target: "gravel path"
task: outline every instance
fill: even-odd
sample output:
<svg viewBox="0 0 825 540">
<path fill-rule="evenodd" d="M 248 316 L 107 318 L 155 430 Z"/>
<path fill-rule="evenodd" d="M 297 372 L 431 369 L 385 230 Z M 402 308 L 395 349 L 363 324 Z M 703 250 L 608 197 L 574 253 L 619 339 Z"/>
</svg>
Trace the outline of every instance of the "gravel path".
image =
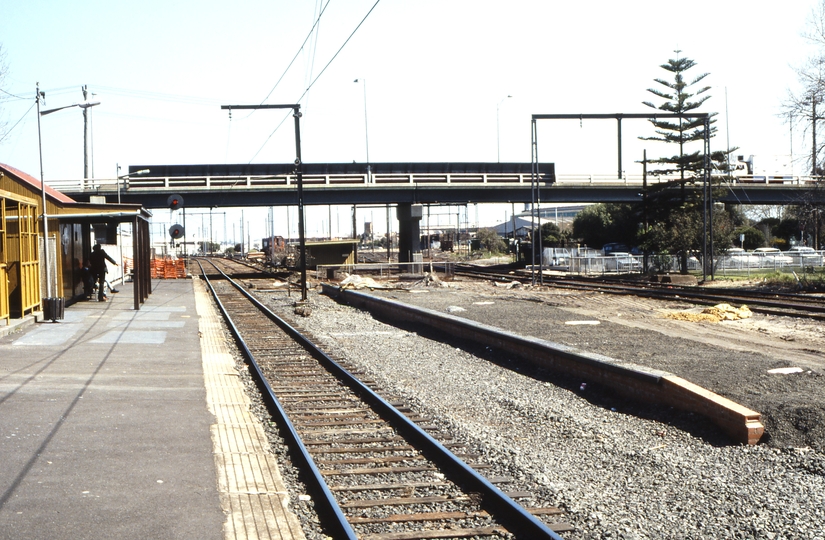
<svg viewBox="0 0 825 540">
<path fill-rule="evenodd" d="M 621 404 L 613 412 L 609 396 L 590 396 L 591 390 L 579 391 L 578 382 L 518 369 L 517 363 L 484 350 L 472 351 L 496 361 L 492 362 L 451 345 L 376 321 L 368 314 L 311 294 L 312 314 L 300 323 L 340 354 L 367 371 L 384 387 L 409 399 L 420 411 L 439 419 L 484 453 L 482 458 L 514 471 L 528 483 L 534 483 L 555 498 L 555 504 L 569 511 L 566 518 L 579 529 L 564 538 L 788 538 L 825 539 L 825 456 L 819 449 L 764 446 L 749 447 L 723 444 L 701 420 L 669 411 L 642 411 L 647 420 L 628 413 L 632 408 Z M 686 362 L 712 354 L 718 373 L 720 353 L 716 347 L 646 329 L 642 323 L 626 326 L 603 321 L 586 329 L 570 326 L 567 337 L 560 332 L 572 315 L 544 297 L 528 302 L 513 293 L 445 290 L 420 294 L 389 292 L 408 301 L 442 310 L 452 305 L 468 310 L 457 314 L 526 333 L 614 356 L 618 347 L 640 351 L 637 362 L 649 365 L 662 354 Z M 739 351 L 745 360 L 767 365 L 778 360 L 749 351 Z M 721 358 L 737 363 L 743 360 L 727 348 Z M 520 311 L 527 306 L 542 310 L 539 315 Z M 286 300 L 276 295 L 271 303 L 286 306 Z M 552 328 L 552 338 L 540 334 L 541 328 Z"/>
<path fill-rule="evenodd" d="M 377 293 L 390 298 L 443 312 L 451 311 L 457 315 L 503 328 L 524 335 L 530 335 L 672 373 L 761 413 L 767 434 L 763 443 L 778 447 L 810 447 L 825 453 L 825 327 L 821 323 L 759 315 L 749 319 L 720 323 L 678 321 L 662 317 L 665 313 L 701 309 L 680 301 L 664 302 L 633 297 L 543 289 L 500 291 L 489 285 L 459 284 L 457 288 L 435 290 L 431 289 Z M 791 366 L 804 368 L 801 372 L 789 376 L 772 374 L 767 370 Z M 583 320 L 598 325 L 575 325 Z"/>
</svg>

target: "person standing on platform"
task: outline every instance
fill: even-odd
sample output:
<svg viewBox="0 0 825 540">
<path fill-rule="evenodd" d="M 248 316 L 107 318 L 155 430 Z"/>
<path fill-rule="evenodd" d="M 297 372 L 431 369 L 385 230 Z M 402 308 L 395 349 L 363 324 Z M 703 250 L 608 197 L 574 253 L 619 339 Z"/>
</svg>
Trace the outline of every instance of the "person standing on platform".
<svg viewBox="0 0 825 540">
<path fill-rule="evenodd" d="M 104 290 L 107 270 L 106 263 L 107 260 L 117 266 L 117 262 L 113 259 L 103 250 L 99 244 L 95 244 L 92 252 L 90 256 L 91 268 L 93 274 L 98 285 L 98 301 L 105 301 Z"/>
<path fill-rule="evenodd" d="M 81 266 L 80 270 L 80 274 L 84 290 L 84 297 L 87 299 L 91 299 L 94 287 L 95 277 L 96 277 L 91 269 L 91 263 L 86 259 Z"/>
</svg>

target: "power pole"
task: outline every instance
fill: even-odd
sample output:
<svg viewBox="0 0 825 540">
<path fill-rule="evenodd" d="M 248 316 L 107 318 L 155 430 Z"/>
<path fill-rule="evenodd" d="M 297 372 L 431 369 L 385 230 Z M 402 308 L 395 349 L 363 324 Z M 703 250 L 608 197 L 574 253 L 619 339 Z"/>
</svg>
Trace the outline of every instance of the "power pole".
<svg viewBox="0 0 825 540">
<path fill-rule="evenodd" d="M 83 108 L 84 132 L 84 179 L 89 179 L 88 149 L 88 108 Z M 82 87 L 84 102 L 88 101 L 87 94 L 87 84 Z"/>
<path fill-rule="evenodd" d="M 88 135 L 89 131 L 88 122 L 88 109 L 100 103 L 98 102 L 94 102 L 92 103 L 88 102 L 88 97 L 87 84 L 82 87 L 83 98 L 84 96 L 84 102 L 76 105 L 83 109 L 84 129 L 84 179 L 89 179 L 89 146 Z"/>
</svg>

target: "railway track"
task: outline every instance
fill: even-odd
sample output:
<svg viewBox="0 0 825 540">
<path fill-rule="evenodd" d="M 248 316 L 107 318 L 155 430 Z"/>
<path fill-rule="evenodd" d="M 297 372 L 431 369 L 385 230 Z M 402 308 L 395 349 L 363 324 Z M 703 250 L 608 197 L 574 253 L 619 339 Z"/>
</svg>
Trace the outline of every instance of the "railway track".
<svg viewBox="0 0 825 540">
<path fill-rule="evenodd" d="M 597 292 L 621 295 L 628 295 L 665 300 L 681 300 L 703 305 L 715 305 L 720 303 L 745 304 L 754 312 L 767 315 L 800 317 L 818 320 L 825 320 L 825 299 L 821 296 L 775 292 L 763 292 L 725 288 L 699 288 L 649 282 L 623 281 L 549 276 L 544 276 L 544 284 L 555 288 Z M 506 270 L 494 271 L 469 265 L 456 265 L 453 271 L 455 275 L 495 281 L 520 281 L 526 283 L 531 282 L 531 277 L 512 274 Z"/>
<path fill-rule="evenodd" d="M 530 498 L 528 493 L 500 489 L 513 483 L 511 477 L 485 478 L 477 471 L 488 468 L 473 455 L 461 454 L 463 446 L 451 443 L 449 435 L 431 431 L 436 429 L 402 403 L 390 403 L 370 387 L 371 381 L 359 381 L 355 372 L 329 357 L 289 324 L 270 311 L 241 286 L 216 268 L 208 272 L 201 266 L 206 281 L 259 379 L 264 395 L 297 457 L 293 460 L 304 467 L 313 481 L 317 508 L 327 530 L 335 538 L 394 540 L 426 538 L 498 538 L 561 539 L 558 533 L 572 528 L 566 523 L 544 523 L 562 512 L 556 508 L 523 508 L 512 498 Z"/>
</svg>

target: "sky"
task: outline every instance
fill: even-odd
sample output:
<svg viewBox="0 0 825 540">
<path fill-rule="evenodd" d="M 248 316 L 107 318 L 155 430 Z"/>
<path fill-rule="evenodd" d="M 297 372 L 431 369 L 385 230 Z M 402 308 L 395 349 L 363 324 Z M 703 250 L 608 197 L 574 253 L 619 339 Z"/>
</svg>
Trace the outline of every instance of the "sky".
<svg viewBox="0 0 825 540">
<path fill-rule="evenodd" d="M 46 94 L 45 109 L 81 102 L 83 85 L 100 104 L 90 109 L 92 177 L 111 178 L 133 165 L 292 162 L 295 157 L 293 122 L 278 110 L 233 111 L 231 118 L 221 104 L 301 103 L 302 154 L 305 162 L 366 162 L 382 162 L 449 161 L 530 162 L 531 114 L 647 113 L 642 101 L 662 102 L 646 90 L 659 86 L 653 79 L 672 77 L 659 66 L 678 54 L 696 61 L 688 76 L 704 74 L 712 96 L 699 111 L 718 113 L 712 150 L 732 146 L 773 172 L 802 172 L 802 160 L 810 143 L 804 125 L 791 130 L 781 104 L 798 85 L 795 71 L 815 50 L 802 36 L 817 0 L 790 0 L 780 3 L 737 0 L 680 2 L 599 0 L 575 2 L 540 0 L 241 0 L 231 3 L 205 0 L 122 2 L 112 1 L 0 0 L 0 41 L 7 73 L 0 85 L 0 121 L 6 128 L 0 147 L 0 161 L 39 177 L 35 84 Z M 616 174 L 616 123 L 612 120 L 541 121 L 538 126 L 538 160 L 555 163 L 557 174 Z M 83 178 L 83 113 L 77 107 L 41 117 L 43 172 L 46 181 Z M 640 174 L 643 149 L 651 159 L 674 151 L 637 138 L 654 134 L 648 121 L 627 119 L 623 124 L 623 163 L 626 174 Z M 307 207 L 307 236 L 325 234 L 350 235 L 349 208 Z M 506 218 L 510 205 L 469 207 L 465 220 L 487 227 Z M 246 209 L 244 219 L 253 240 L 269 233 L 267 209 Z M 274 234 L 296 236 L 294 209 L 289 232 L 286 209 L 274 209 Z M 218 209 L 230 224 L 212 237 L 240 235 L 240 212 L 234 209 Z M 374 220 L 377 233 L 387 229 L 384 209 L 359 209 L 357 222 Z M 166 210 L 154 210 L 158 231 L 179 219 Z M 187 237 L 198 233 L 199 225 L 188 225 Z"/>
</svg>

